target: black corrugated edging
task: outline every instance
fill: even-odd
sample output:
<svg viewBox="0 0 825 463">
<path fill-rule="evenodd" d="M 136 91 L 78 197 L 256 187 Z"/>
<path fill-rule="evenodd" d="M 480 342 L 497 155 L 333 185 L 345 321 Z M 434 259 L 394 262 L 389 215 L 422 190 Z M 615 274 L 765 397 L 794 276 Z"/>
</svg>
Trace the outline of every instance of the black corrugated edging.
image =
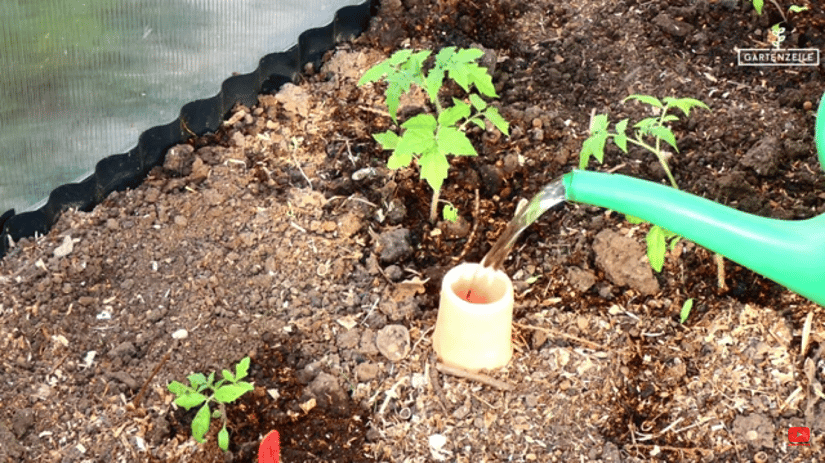
<svg viewBox="0 0 825 463">
<path fill-rule="evenodd" d="M 6 211 L 0 218 L 0 260 L 15 241 L 38 234 L 45 235 L 64 211 L 73 208 L 88 212 L 113 192 L 135 187 L 142 183 L 152 168 L 163 163 L 166 150 L 170 147 L 185 141 L 194 133 L 199 136 L 216 130 L 237 102 L 250 107 L 255 103 L 260 91 L 275 92 L 285 83 L 296 81 L 307 63 L 313 63 L 318 70 L 324 53 L 340 42 L 354 39 L 365 30 L 374 12 L 375 0 L 367 0 L 363 4 L 344 7 L 337 11 L 334 20 L 326 26 L 307 30 L 299 36 L 298 44 L 284 52 L 263 56 L 256 71 L 231 77 L 223 82 L 219 94 L 211 98 L 190 102 L 182 107 L 179 118 L 168 124 L 151 128 L 141 134 L 137 146 L 127 153 L 108 156 L 97 163 L 94 173 L 81 182 L 65 184 L 52 191 L 46 204 L 34 211 L 15 214 L 14 209 Z"/>
</svg>

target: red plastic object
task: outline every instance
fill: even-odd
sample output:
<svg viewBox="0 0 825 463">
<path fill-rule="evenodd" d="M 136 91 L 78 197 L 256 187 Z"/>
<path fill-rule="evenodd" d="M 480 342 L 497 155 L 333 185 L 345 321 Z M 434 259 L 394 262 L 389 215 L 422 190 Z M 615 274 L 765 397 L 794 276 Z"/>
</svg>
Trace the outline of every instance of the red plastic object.
<svg viewBox="0 0 825 463">
<path fill-rule="evenodd" d="M 278 431 L 274 430 L 266 435 L 259 446 L 258 463 L 279 463 L 280 455 L 280 440 Z"/>
<path fill-rule="evenodd" d="M 486 304 L 490 302 L 484 293 L 483 295 L 480 291 L 470 289 L 467 293 L 465 297 L 461 298 L 468 302 L 478 304 Z"/>
</svg>

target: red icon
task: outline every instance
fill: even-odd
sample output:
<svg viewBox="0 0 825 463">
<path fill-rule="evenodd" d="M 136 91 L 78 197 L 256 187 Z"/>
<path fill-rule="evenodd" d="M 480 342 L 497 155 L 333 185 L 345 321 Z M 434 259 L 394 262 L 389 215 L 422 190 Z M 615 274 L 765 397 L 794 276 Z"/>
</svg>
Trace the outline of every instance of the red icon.
<svg viewBox="0 0 825 463">
<path fill-rule="evenodd" d="M 259 446 L 258 463 L 279 463 L 280 455 L 280 440 L 278 431 L 273 430 L 266 435 Z"/>
<path fill-rule="evenodd" d="M 788 433 L 789 445 L 794 446 L 800 446 L 798 445 L 806 446 L 810 445 L 810 427 L 790 427 Z"/>
</svg>

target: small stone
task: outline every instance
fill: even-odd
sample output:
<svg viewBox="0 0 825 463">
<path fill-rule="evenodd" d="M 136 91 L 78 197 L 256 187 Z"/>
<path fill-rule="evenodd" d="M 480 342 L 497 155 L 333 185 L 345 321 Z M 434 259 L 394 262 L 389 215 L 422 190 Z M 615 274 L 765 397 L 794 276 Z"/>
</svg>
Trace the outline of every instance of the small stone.
<svg viewBox="0 0 825 463">
<path fill-rule="evenodd" d="M 803 104 L 803 109 L 806 111 L 812 110 L 813 106 L 813 103 L 810 101 L 805 101 Z"/>
<path fill-rule="evenodd" d="M 378 366 L 373 363 L 363 363 L 356 366 L 355 371 L 356 376 L 358 380 L 362 382 L 369 381 L 377 377 L 378 373 Z"/>
<path fill-rule="evenodd" d="M 172 338 L 175 339 L 179 340 L 184 339 L 188 337 L 188 331 L 184 329 L 179 329 L 172 334 Z"/>
<path fill-rule="evenodd" d="M 15 436 L 19 439 L 23 437 L 35 424 L 35 415 L 32 409 L 28 408 L 16 410 L 12 418 L 12 430 Z"/>
<path fill-rule="evenodd" d="M 73 250 L 73 242 L 71 236 L 68 235 L 64 236 L 62 244 L 55 248 L 53 252 L 55 257 L 60 258 L 70 254 Z"/>
<path fill-rule="evenodd" d="M 137 390 L 140 385 L 138 383 L 131 375 L 124 371 L 118 371 L 110 374 L 110 378 L 114 379 L 126 385 L 128 389 L 133 390 Z"/>
<path fill-rule="evenodd" d="M 410 335 L 408 329 L 402 325 L 387 325 L 378 332 L 376 338 L 376 344 L 379 352 L 391 361 L 396 362 L 405 358 L 409 353 L 411 347 L 410 342 Z"/>
<path fill-rule="evenodd" d="M 410 230 L 403 228 L 382 232 L 378 239 L 378 248 L 381 262 L 386 264 L 398 262 L 409 257 L 413 254 L 413 249 L 410 243 L 411 234 Z"/>
<path fill-rule="evenodd" d="M 119 223 L 116 219 L 112 218 L 106 220 L 106 228 L 110 230 L 118 230 L 120 227 Z"/>
<path fill-rule="evenodd" d="M 175 215 L 174 221 L 175 225 L 182 227 L 186 226 L 188 222 L 186 218 L 185 217 L 181 215 L 177 215 L 176 217 Z"/>
</svg>

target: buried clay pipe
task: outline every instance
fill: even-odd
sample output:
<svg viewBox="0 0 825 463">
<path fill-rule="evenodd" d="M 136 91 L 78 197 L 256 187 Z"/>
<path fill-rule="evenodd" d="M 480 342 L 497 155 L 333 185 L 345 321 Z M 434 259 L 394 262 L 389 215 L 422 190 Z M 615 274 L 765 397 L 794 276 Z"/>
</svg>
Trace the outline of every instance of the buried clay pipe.
<svg viewBox="0 0 825 463">
<path fill-rule="evenodd" d="M 825 214 L 805 220 L 781 220 L 755 216 L 667 186 L 622 175 L 576 170 L 564 176 L 565 200 L 603 207 L 637 217 L 667 229 L 775 281 L 825 307 Z M 825 97 L 820 102 L 816 123 L 815 138 L 821 166 L 825 169 Z"/>
<path fill-rule="evenodd" d="M 483 369 L 495 369 L 506 365 L 510 360 L 513 350 L 511 338 L 513 305 L 514 301 L 512 281 L 504 272 L 481 267 L 479 263 L 464 263 L 450 270 L 443 278 L 438 315 L 433 336 L 433 347 L 443 364 L 474 372 Z"/>
</svg>

